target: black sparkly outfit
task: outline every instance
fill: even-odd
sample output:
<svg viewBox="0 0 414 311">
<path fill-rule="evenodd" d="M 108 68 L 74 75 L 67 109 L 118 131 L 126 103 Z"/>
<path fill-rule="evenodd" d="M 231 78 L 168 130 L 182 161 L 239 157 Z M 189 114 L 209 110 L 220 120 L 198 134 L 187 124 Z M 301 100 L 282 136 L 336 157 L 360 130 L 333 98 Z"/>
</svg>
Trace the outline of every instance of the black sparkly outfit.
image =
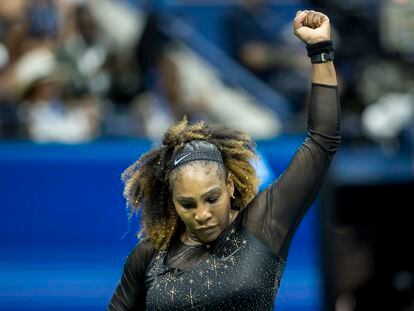
<svg viewBox="0 0 414 311">
<path fill-rule="evenodd" d="M 265 310 L 273 310 L 274 302 L 282 277 L 291 240 L 300 222 L 319 190 L 332 158 L 340 143 L 339 130 L 339 117 L 340 113 L 337 87 L 313 83 L 310 101 L 307 138 L 295 155 L 285 172 L 265 190 L 257 195 L 247 207 L 239 213 L 233 222 L 213 243 L 206 245 L 189 246 L 182 243 L 177 234 L 166 251 L 156 251 L 147 240 L 141 241 L 132 251 L 126 261 L 120 282 L 108 306 L 108 310 Z"/>
</svg>

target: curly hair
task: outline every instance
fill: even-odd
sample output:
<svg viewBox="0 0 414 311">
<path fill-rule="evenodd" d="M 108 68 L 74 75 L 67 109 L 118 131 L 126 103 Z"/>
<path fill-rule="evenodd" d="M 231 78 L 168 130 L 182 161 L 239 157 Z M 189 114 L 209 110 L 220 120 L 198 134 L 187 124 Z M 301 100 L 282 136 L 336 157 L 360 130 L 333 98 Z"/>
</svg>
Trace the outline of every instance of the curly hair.
<svg viewBox="0 0 414 311">
<path fill-rule="evenodd" d="M 169 175 L 169 163 L 173 154 L 189 142 L 195 140 L 203 140 L 215 145 L 221 152 L 225 167 L 234 185 L 235 190 L 232 208 L 244 209 L 257 193 L 259 181 L 255 170 L 250 161 L 256 157 L 255 144 L 247 134 L 230 129 L 224 126 L 201 122 L 190 125 L 185 117 L 184 119 L 166 131 L 161 144 L 143 155 L 123 172 L 122 179 L 125 185 L 124 190 L 124 195 L 131 209 L 131 213 L 141 212 L 141 221 L 142 225 L 140 235 L 149 239 L 155 248 L 167 247 L 179 223 L 179 218 L 171 199 Z"/>
</svg>

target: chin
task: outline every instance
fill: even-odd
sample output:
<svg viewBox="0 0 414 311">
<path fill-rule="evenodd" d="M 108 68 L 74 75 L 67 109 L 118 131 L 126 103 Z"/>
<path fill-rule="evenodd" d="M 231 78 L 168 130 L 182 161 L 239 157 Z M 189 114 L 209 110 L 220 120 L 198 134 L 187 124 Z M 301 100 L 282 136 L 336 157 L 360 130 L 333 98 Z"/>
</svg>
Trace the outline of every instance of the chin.
<svg viewBox="0 0 414 311">
<path fill-rule="evenodd" d="M 198 238 L 201 243 L 209 243 L 215 241 L 217 239 L 221 232 L 213 232 L 210 234 L 201 236 Z"/>
</svg>

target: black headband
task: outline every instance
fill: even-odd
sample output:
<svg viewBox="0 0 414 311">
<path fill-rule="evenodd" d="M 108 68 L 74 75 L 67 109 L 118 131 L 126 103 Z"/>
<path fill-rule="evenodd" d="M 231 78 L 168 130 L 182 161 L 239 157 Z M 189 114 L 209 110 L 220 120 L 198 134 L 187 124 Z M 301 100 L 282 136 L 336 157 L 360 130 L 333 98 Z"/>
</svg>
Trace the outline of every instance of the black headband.
<svg viewBox="0 0 414 311">
<path fill-rule="evenodd" d="M 201 160 L 210 161 L 214 161 L 225 165 L 220 151 L 215 145 L 205 141 L 198 140 L 194 140 L 185 144 L 183 148 L 173 154 L 169 164 L 170 171 L 186 163 L 193 161 Z"/>
</svg>

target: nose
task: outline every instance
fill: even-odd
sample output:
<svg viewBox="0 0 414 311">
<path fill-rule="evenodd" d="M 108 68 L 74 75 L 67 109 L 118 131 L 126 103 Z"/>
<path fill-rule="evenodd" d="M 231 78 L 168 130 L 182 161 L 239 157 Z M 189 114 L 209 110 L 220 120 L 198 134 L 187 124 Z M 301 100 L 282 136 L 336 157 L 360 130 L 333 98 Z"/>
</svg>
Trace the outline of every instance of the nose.
<svg viewBox="0 0 414 311">
<path fill-rule="evenodd" d="M 210 210 L 204 205 L 202 205 L 197 208 L 197 209 L 194 217 L 197 223 L 200 225 L 206 224 L 210 220 L 212 216 Z"/>
</svg>

